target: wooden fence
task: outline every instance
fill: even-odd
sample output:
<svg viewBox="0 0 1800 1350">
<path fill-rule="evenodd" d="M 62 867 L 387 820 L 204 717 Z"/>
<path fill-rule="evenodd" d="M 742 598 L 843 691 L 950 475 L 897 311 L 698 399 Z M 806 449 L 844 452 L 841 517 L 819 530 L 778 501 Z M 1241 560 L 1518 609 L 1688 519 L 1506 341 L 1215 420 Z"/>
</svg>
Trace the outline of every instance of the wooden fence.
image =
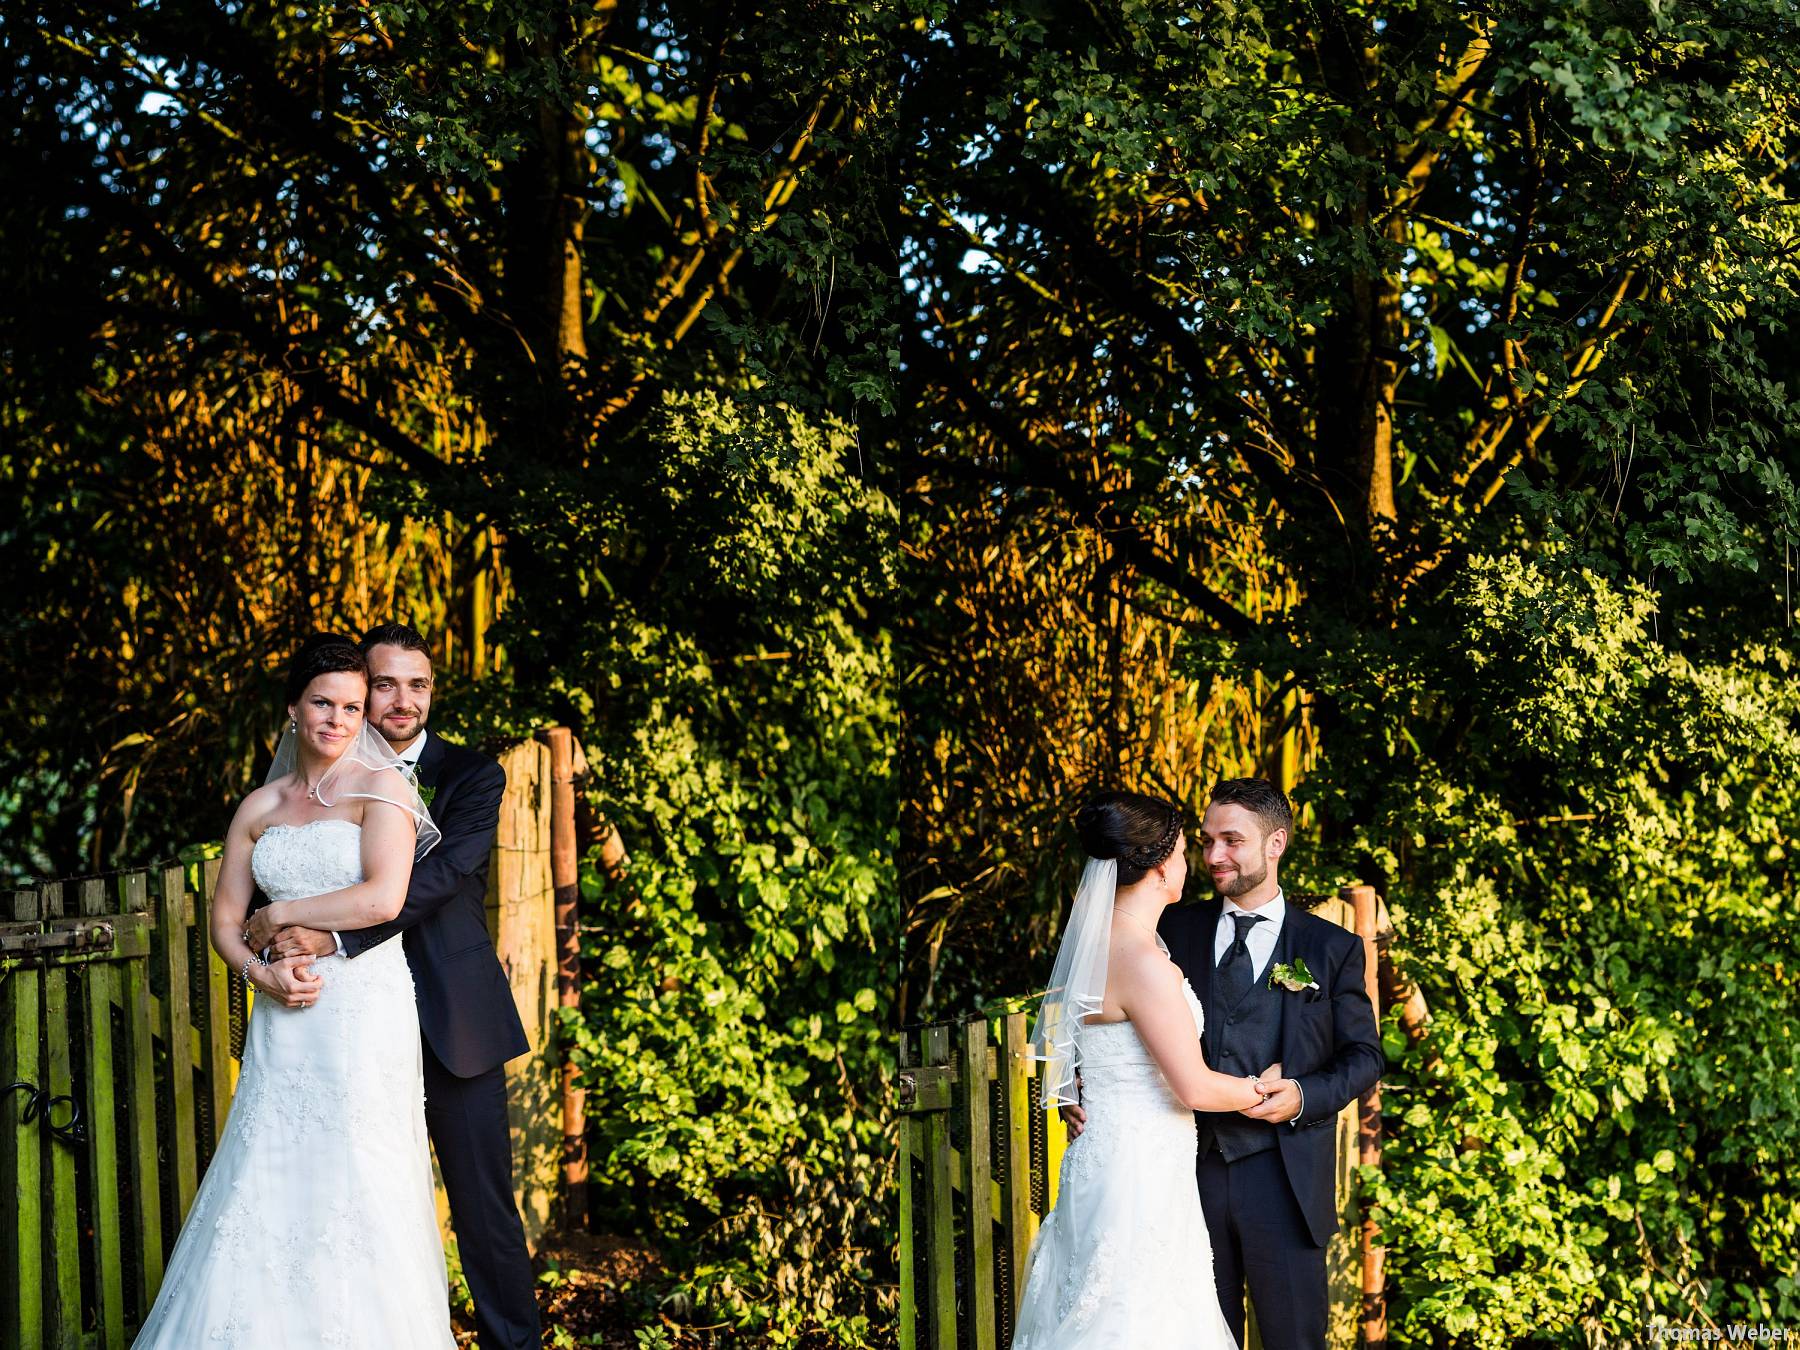
<svg viewBox="0 0 1800 1350">
<path fill-rule="evenodd" d="M 153 1303 L 167 1259 L 227 1119 L 238 1074 L 251 992 L 209 947 L 209 918 L 219 862 L 196 860 L 0 894 L 0 1186 L 0 1349 L 125 1348 Z M 556 1208 L 563 1142 L 552 1022 L 557 1001 L 556 936 L 551 879 L 551 754 L 544 744 L 527 741 L 500 757 L 509 779 L 489 877 L 488 922 L 524 1021 L 532 1051 L 507 1066 L 517 1195 L 533 1247 Z"/>
<path fill-rule="evenodd" d="M 1028 1016 L 1023 1011 L 911 1027 L 901 1041 L 896 1104 L 899 1122 L 901 1350 L 1008 1350 L 1029 1250 L 1044 1215 L 1055 1204 L 1060 1164 L 1068 1143 L 1063 1126 L 1038 1106 L 1040 1083 L 1028 1054 Z M 1354 1200 L 1353 1173 L 1359 1162 L 1379 1162 L 1379 1088 L 1367 1099 L 1347 1105 L 1337 1122 L 1337 1194 L 1343 1226 L 1326 1251 L 1332 1310 L 1328 1344 L 1335 1350 L 1373 1342 L 1367 1286 L 1370 1251 L 1376 1264 L 1375 1313 L 1379 1312 L 1379 1249 Z M 1371 998 L 1376 999 L 1376 898 L 1367 887 L 1351 887 L 1318 902 L 1311 912 L 1365 935 Z M 1245 1350 L 1260 1347 L 1251 1312 Z"/>
</svg>

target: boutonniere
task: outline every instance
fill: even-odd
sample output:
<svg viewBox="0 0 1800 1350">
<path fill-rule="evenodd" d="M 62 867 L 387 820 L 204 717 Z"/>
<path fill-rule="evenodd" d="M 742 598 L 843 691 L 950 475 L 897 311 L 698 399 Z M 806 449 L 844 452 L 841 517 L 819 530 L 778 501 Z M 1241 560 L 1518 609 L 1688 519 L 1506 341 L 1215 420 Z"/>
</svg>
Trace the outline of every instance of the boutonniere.
<svg viewBox="0 0 1800 1350">
<path fill-rule="evenodd" d="M 417 790 L 422 802 L 426 809 L 430 809 L 436 790 L 435 786 L 419 786 Z"/>
<path fill-rule="evenodd" d="M 1297 958 L 1291 963 L 1277 963 L 1269 973 L 1268 987 L 1273 988 L 1278 986 L 1290 992 L 1297 992 L 1305 990 L 1317 990 L 1319 986 L 1302 959 Z"/>
</svg>

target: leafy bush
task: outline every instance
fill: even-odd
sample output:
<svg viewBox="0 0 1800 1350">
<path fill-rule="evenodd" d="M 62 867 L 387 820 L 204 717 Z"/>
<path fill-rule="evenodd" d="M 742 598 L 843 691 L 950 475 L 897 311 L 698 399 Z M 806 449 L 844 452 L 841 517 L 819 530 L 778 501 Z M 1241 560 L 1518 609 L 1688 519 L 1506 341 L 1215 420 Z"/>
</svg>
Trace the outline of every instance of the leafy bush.
<svg viewBox="0 0 1800 1350">
<path fill-rule="evenodd" d="M 1435 1017 L 1427 1037 L 1412 1046 L 1389 1019 L 1384 1168 L 1366 1177 L 1388 1248 L 1396 1344 L 1484 1346 L 1641 1341 L 1650 1322 L 1790 1321 L 1800 1316 L 1800 1039 L 1800 944 L 1788 915 L 1800 734 L 1792 652 L 1760 644 L 1695 656 L 1655 637 L 1660 596 L 1582 568 L 1567 549 L 1477 558 L 1451 596 L 1380 642 L 1354 642 L 1329 656 L 1327 682 L 1340 715 L 1308 794 L 1326 816 L 1372 822 L 1310 863 L 1386 874 L 1406 969 L 1424 988 Z M 1696 613 L 1661 618 L 1706 634 Z"/>
<path fill-rule="evenodd" d="M 608 473 L 581 478 L 582 509 L 570 512 L 554 483 L 514 506 L 535 515 L 533 552 L 561 560 L 553 584 L 593 597 L 585 606 L 525 604 L 502 638 L 519 648 L 554 647 L 558 655 L 548 694 L 508 697 L 496 686 L 462 714 L 489 727 L 558 715 L 576 724 L 590 764 L 590 806 L 621 830 L 632 855 L 628 877 L 609 885 L 592 857 L 583 865 L 583 999 L 564 1021 L 588 1092 L 591 1166 L 599 1221 L 662 1243 L 671 1266 L 687 1270 L 675 1307 L 761 1330 L 775 1344 L 807 1322 L 859 1345 L 892 1303 L 875 1274 L 888 1159 L 879 1111 L 888 1069 L 883 965 L 895 941 L 892 657 L 877 612 L 892 585 L 894 507 L 855 476 L 851 433 L 780 410 L 745 409 L 711 393 L 669 398 L 643 432 L 611 455 Z"/>
</svg>

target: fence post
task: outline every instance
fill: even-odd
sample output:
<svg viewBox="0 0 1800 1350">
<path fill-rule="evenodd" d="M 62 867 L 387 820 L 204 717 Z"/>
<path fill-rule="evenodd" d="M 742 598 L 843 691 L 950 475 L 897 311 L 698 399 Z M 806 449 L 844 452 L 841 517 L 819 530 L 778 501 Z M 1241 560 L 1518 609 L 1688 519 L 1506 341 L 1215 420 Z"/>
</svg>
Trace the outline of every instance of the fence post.
<svg viewBox="0 0 1800 1350">
<path fill-rule="evenodd" d="M 35 1350 L 45 1342 L 42 1251 L 42 1129 L 21 1122 L 27 1099 L 19 1092 L 9 1092 L 0 1116 L 7 1129 L 0 1143 L 0 1268 L 16 1274 L 16 1285 L 0 1298 L 0 1345 L 9 1350 Z M 41 1083 L 40 1044 L 40 974 L 33 966 L 21 965 L 0 982 L 0 1085 L 18 1082 Z M 39 895 L 31 891 L 12 892 L 6 916 L 12 923 L 36 927 L 40 917 Z"/>
<path fill-rule="evenodd" d="M 200 972 L 203 1068 L 207 1079 L 206 1094 L 209 1124 L 204 1151 L 207 1166 L 223 1134 L 236 1081 L 230 1051 L 230 982 L 233 976 L 212 950 L 210 937 L 217 882 L 222 864 L 218 858 L 201 863 L 202 886 L 196 900 L 194 925 L 198 933 L 198 958 L 203 968 Z"/>
<path fill-rule="evenodd" d="M 579 879 L 575 832 L 573 733 L 568 727 L 551 727 L 539 733 L 551 752 L 551 860 L 558 944 L 558 1003 L 561 1008 L 578 1009 L 580 1001 L 579 937 L 578 920 Z M 585 1144 L 585 1095 L 578 1083 L 578 1071 L 566 1036 L 559 1036 L 562 1092 L 564 1200 L 566 1220 L 574 1227 L 585 1226 L 588 1169 Z"/>
<path fill-rule="evenodd" d="M 1001 1193 L 1005 1230 L 1005 1342 L 1009 1345 L 1023 1294 L 1026 1261 L 1036 1224 L 1031 1208 L 1030 1165 L 1030 1098 L 1027 1017 L 1022 1011 L 1004 1016 L 1001 1033 L 1001 1064 L 1003 1087 L 1001 1094 L 1001 1125 L 1004 1164 Z"/>
<path fill-rule="evenodd" d="M 966 1203 L 966 1249 L 968 1256 L 968 1276 L 965 1288 L 969 1317 L 971 1350 L 996 1350 L 991 1126 L 988 1061 L 988 1024 L 985 1018 L 973 1018 L 963 1024 L 960 1051 L 961 1064 L 963 1144 L 962 1177 Z"/>
<path fill-rule="evenodd" d="M 1386 1324 L 1384 1290 L 1384 1252 L 1379 1243 L 1378 1227 L 1372 1213 L 1364 1213 L 1361 1232 L 1362 1266 L 1362 1341 L 1367 1350 L 1379 1350 L 1386 1345 Z M 1352 905 L 1355 917 L 1355 929 L 1364 947 L 1366 989 L 1379 1026 L 1381 1011 L 1377 945 L 1377 897 L 1373 886 L 1359 885 L 1346 887 L 1339 893 Z M 1379 1167 L 1381 1158 L 1381 1091 L 1379 1079 L 1362 1098 L 1359 1137 L 1359 1164 Z"/>
<path fill-rule="evenodd" d="M 957 1343 L 956 1294 L 956 1257 L 954 1233 L 954 1185 L 949 1130 L 949 1113 L 941 1110 L 930 1113 L 925 1124 L 923 1161 L 926 1186 L 927 1255 L 930 1309 L 929 1342 L 932 1350 L 955 1350 Z M 927 1067 L 946 1066 L 952 1062 L 949 1027 L 933 1024 L 924 1030 L 924 1062 Z"/>
<path fill-rule="evenodd" d="M 127 961 L 120 976 L 127 1034 L 125 1078 L 131 1138 L 127 1154 L 127 1174 L 134 1203 L 133 1236 L 138 1253 L 139 1282 L 133 1293 L 140 1318 L 147 1316 L 163 1274 L 161 1195 L 156 1130 L 157 1118 L 147 954 Z M 123 912 L 142 913 L 148 909 L 147 874 L 138 870 L 119 879 L 118 902 Z"/>
<path fill-rule="evenodd" d="M 170 1231 L 178 1231 L 196 1196 L 198 1175 L 196 1110 L 189 960 L 189 906 L 184 868 L 178 865 L 163 868 L 155 921 L 160 940 L 165 993 L 162 1002 L 162 1031 L 168 1056 L 169 1080 L 167 1089 L 172 1209 Z"/>
<path fill-rule="evenodd" d="M 93 961 L 78 967 L 84 991 L 85 1052 L 85 1130 L 91 1209 L 91 1243 L 98 1326 L 103 1346 L 122 1346 L 124 1341 L 123 1295 L 114 1078 L 115 1064 L 112 1031 L 112 1010 L 118 978 L 112 961 Z M 83 918 L 95 918 L 107 912 L 107 889 L 104 881 L 94 879 L 81 882 L 78 907 Z"/>
<path fill-rule="evenodd" d="M 45 1343 L 61 1350 L 74 1350 L 81 1345 L 80 1250 L 77 1208 L 76 1162 L 72 1146 L 42 1131 L 41 1138 L 49 1156 L 49 1286 L 53 1299 Z M 44 973 L 44 1034 L 47 1051 L 47 1091 L 54 1096 L 74 1096 L 71 1053 L 74 1040 L 68 1014 L 68 969 L 52 963 Z M 63 886 L 53 882 L 42 888 L 44 920 L 64 918 Z"/>
</svg>

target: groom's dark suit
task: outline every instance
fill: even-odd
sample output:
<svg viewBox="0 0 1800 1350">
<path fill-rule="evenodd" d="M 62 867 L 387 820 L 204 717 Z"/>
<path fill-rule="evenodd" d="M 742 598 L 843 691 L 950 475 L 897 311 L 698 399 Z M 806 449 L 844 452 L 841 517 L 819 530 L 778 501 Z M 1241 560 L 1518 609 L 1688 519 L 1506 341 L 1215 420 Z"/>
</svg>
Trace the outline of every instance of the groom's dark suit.
<svg viewBox="0 0 1800 1350">
<path fill-rule="evenodd" d="M 487 931 L 485 908 L 486 880 L 506 777 L 499 763 L 429 733 L 419 755 L 416 778 L 442 836 L 437 846 L 415 864 L 404 908 L 389 924 L 339 935 L 350 959 L 400 933 L 414 981 L 423 1039 L 427 1123 L 447 1193 L 463 1268 L 474 1299 L 480 1346 L 519 1350 L 540 1345 L 535 1283 L 513 1192 L 504 1062 L 530 1049 L 508 983 Z"/>
<path fill-rule="evenodd" d="M 1339 1226 L 1335 1194 L 1335 1120 L 1341 1109 L 1376 1083 L 1385 1065 L 1376 1020 L 1366 990 L 1362 939 L 1287 902 L 1274 950 L 1246 994 L 1229 1008 L 1216 980 L 1215 948 L 1223 902 L 1216 900 L 1166 909 L 1158 929 L 1203 1006 L 1207 1026 L 1203 1042 L 1210 1067 L 1225 1073 L 1260 1073 L 1269 1063 L 1236 1063 L 1235 1059 L 1272 1047 L 1286 1077 L 1300 1084 L 1302 1112 L 1292 1123 L 1253 1122 L 1233 1113 L 1196 1113 L 1200 1139 L 1199 1186 L 1210 1232 L 1220 1303 L 1240 1343 L 1243 1339 L 1244 1295 L 1247 1285 L 1266 1350 L 1323 1350 L 1328 1309 L 1323 1247 Z M 1321 988 L 1293 993 L 1267 988 L 1271 969 L 1301 958 Z"/>
</svg>

